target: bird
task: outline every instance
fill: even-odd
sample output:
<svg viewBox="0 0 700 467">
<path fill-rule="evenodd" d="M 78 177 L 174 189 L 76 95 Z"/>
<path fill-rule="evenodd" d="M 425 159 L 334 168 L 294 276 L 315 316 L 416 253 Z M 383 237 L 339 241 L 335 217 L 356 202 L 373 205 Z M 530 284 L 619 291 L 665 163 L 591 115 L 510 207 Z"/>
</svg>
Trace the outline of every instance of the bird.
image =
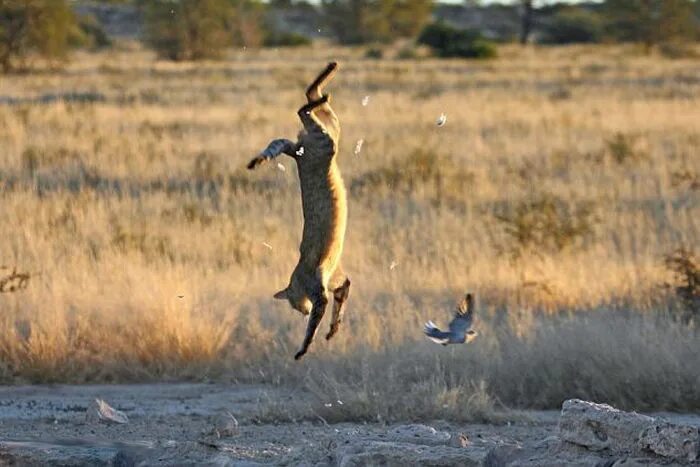
<svg viewBox="0 0 700 467">
<path fill-rule="evenodd" d="M 424 326 L 424 332 L 429 339 L 436 343 L 443 345 L 469 343 L 477 337 L 478 333 L 472 329 L 474 309 L 474 300 L 471 293 L 467 293 L 465 297 L 459 304 L 453 319 L 449 324 L 449 331 L 442 331 L 431 321 L 426 322 Z"/>
</svg>

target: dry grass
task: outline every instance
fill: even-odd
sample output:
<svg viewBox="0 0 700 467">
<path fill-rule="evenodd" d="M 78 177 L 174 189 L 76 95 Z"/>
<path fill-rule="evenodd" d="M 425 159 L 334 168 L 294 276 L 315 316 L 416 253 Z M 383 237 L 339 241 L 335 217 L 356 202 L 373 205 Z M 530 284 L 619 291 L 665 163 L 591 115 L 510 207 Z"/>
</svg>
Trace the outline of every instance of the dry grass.
<svg viewBox="0 0 700 467">
<path fill-rule="evenodd" d="M 669 288 L 660 287 L 674 278 L 663 257 L 681 246 L 700 243 L 700 193 L 695 185 L 700 173 L 700 86 L 698 61 L 639 57 L 626 47 L 507 50 L 494 62 L 363 60 L 361 50 L 316 48 L 308 60 L 301 51 L 240 52 L 225 62 L 193 65 L 154 62 L 148 53 L 130 51 L 80 56 L 61 73 L 0 77 L 1 94 L 21 100 L 0 105 L 0 267 L 0 280 L 13 272 L 31 274 L 24 289 L 0 294 L 0 382 L 124 381 L 218 378 L 304 384 L 320 397 L 315 412 L 327 419 L 416 418 L 438 416 L 481 419 L 496 406 L 555 407 L 566 397 L 581 396 L 637 408 L 698 409 L 699 338 L 693 326 L 670 320 Z M 294 137 L 299 126 L 294 113 L 303 100 L 302 87 L 330 57 L 344 64 L 331 92 L 343 125 L 341 166 L 352 196 L 344 267 L 354 280 L 346 322 L 332 343 L 319 339 L 301 364 L 291 359 L 306 326 L 301 316 L 270 296 L 284 286 L 295 263 L 302 223 L 297 181 L 290 160 L 284 173 L 272 164 L 258 173 L 245 173 L 243 165 L 273 137 Z M 472 347 L 442 349 L 423 340 L 420 327 L 425 319 L 442 320 L 465 289 L 480 296 L 480 337 Z M 40 95 L 71 92 L 93 93 L 95 102 L 33 102 Z M 448 123 L 438 129 L 434 120 L 444 111 Z M 358 139 L 365 140 L 360 155 L 352 154 Z"/>
</svg>

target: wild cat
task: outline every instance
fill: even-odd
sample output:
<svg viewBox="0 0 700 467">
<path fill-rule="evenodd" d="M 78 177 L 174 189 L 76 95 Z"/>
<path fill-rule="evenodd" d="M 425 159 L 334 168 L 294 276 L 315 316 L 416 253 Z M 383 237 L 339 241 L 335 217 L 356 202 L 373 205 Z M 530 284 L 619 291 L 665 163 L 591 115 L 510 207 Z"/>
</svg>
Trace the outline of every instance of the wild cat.
<svg viewBox="0 0 700 467">
<path fill-rule="evenodd" d="M 262 153 L 250 161 L 247 169 L 254 169 L 262 163 L 284 153 L 296 161 L 300 182 L 304 222 L 299 261 L 293 272 L 288 286 L 275 294 L 274 298 L 288 300 L 292 307 L 305 315 L 310 314 L 305 337 L 301 348 L 294 357 L 297 361 L 306 353 L 313 340 L 328 303 L 327 292 L 332 291 L 334 300 L 331 325 L 325 339 L 331 339 L 338 330 L 343 314 L 343 305 L 349 296 L 350 281 L 340 266 L 347 221 L 347 199 L 346 190 L 337 163 L 337 154 L 340 131 L 339 120 L 330 105 L 330 94 L 322 94 L 322 88 L 334 75 L 339 66 L 332 61 L 306 90 L 307 103 L 298 110 L 298 115 L 304 127 L 295 143 L 286 139 L 274 139 Z"/>
</svg>

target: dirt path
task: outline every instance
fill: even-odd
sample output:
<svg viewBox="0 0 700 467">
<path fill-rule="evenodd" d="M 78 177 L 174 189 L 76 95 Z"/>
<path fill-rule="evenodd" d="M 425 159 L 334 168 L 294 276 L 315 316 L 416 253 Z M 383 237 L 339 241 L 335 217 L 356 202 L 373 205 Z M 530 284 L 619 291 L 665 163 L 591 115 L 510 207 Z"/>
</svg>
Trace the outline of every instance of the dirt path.
<svg viewBox="0 0 700 467">
<path fill-rule="evenodd" d="M 0 465 L 161 465 L 261 465 L 364 465 L 373 461 L 365 453 L 398 448 L 418 459 L 438 465 L 483 465 L 494 448 L 515 448 L 544 446 L 556 434 L 557 412 L 528 412 L 520 421 L 498 425 L 459 425 L 436 421 L 421 425 L 338 424 L 329 426 L 320 420 L 316 423 L 258 423 L 262 405 L 269 401 L 293 404 L 306 394 L 277 388 L 212 384 L 150 384 L 144 385 L 32 386 L 0 388 Z M 128 415 L 129 423 L 121 425 L 87 421 L 86 411 L 95 398 L 100 398 Z M 239 421 L 238 434 L 219 436 L 215 433 L 218 418 L 227 410 Z M 700 424 L 700 417 L 686 416 L 683 421 Z M 470 442 L 460 441 L 459 433 L 465 434 Z"/>
</svg>

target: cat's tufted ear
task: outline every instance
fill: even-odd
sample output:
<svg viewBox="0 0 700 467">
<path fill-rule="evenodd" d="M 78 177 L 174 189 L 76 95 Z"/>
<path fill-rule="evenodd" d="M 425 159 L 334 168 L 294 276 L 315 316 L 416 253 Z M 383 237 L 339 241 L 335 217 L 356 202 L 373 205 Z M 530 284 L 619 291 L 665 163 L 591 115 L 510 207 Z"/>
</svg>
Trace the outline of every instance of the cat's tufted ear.
<svg viewBox="0 0 700 467">
<path fill-rule="evenodd" d="M 288 289 L 286 288 L 274 294 L 274 298 L 276 299 L 283 300 L 288 299 Z"/>
</svg>

